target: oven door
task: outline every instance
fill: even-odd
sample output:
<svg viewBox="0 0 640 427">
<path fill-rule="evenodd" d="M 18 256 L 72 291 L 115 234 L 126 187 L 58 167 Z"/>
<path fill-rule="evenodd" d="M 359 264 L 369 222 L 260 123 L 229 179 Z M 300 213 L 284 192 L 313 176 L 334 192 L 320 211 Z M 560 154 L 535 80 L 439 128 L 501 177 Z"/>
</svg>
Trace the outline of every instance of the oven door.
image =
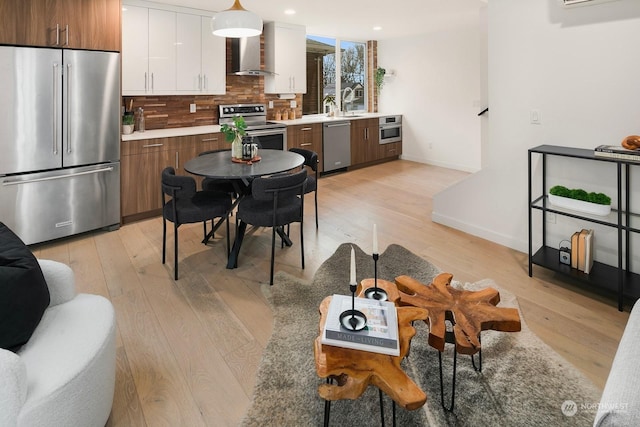
<svg viewBox="0 0 640 427">
<path fill-rule="evenodd" d="M 287 137 L 286 128 L 279 128 L 277 129 L 262 129 L 248 130 L 246 134 L 253 137 L 259 148 L 268 149 L 287 150 L 286 141 Z"/>
<path fill-rule="evenodd" d="M 379 143 L 382 144 L 390 143 L 394 142 L 398 142 L 402 140 L 402 128 L 401 124 L 394 124 L 392 125 L 380 125 L 379 130 Z"/>
</svg>

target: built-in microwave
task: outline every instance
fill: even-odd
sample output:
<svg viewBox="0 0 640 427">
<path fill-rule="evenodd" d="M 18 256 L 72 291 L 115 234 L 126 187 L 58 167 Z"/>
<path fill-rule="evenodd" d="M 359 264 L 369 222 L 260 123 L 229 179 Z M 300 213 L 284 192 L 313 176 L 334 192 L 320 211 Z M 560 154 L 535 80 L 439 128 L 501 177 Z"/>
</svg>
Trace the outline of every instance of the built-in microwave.
<svg viewBox="0 0 640 427">
<path fill-rule="evenodd" d="M 385 116 L 379 118 L 379 144 L 383 144 L 395 142 L 398 142 L 402 140 L 402 115 L 395 115 L 393 116 Z"/>
</svg>

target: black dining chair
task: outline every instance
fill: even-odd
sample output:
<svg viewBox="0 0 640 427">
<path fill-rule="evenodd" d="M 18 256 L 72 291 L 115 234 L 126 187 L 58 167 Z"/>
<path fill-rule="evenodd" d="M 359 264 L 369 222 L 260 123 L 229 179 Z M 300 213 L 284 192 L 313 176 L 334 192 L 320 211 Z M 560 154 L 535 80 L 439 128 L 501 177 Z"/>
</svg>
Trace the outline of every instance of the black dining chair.
<svg viewBox="0 0 640 427">
<path fill-rule="evenodd" d="M 260 177 L 253 180 L 251 190 L 251 194 L 242 199 L 239 204 L 236 219 L 236 223 L 238 228 L 238 220 L 253 226 L 272 227 L 271 263 L 270 274 L 270 285 L 273 285 L 275 247 L 275 236 L 277 231 L 283 240 L 289 237 L 283 234 L 282 226 L 296 222 L 300 222 L 300 239 L 302 268 L 304 269 L 303 216 L 304 202 L 304 191 L 307 175 L 307 170 L 303 169 L 295 173 L 287 174 L 280 174 L 268 177 Z"/>
<path fill-rule="evenodd" d="M 308 175 L 307 177 L 305 189 L 305 194 L 312 192 L 314 192 L 315 209 L 315 214 L 316 228 L 318 228 L 318 165 L 319 161 L 317 153 L 310 150 L 298 148 L 292 148 L 288 151 L 294 152 L 303 156 L 305 160 L 304 162 L 304 166 L 308 166 L 314 173 L 314 175 Z"/>
<path fill-rule="evenodd" d="M 162 195 L 163 235 L 162 263 L 165 264 L 166 254 L 166 220 L 174 223 L 174 278 L 178 281 L 178 229 L 180 225 L 190 223 L 203 222 L 204 230 L 203 244 L 208 244 L 207 227 L 206 222 L 211 219 L 213 232 L 225 221 L 227 230 L 227 257 L 230 250 L 229 223 L 228 218 L 232 203 L 231 196 L 227 193 L 215 191 L 196 191 L 196 183 L 194 177 L 175 175 L 174 167 L 168 167 L 163 170 L 161 179 Z M 214 225 L 214 218 L 220 218 L 218 222 Z"/>
</svg>

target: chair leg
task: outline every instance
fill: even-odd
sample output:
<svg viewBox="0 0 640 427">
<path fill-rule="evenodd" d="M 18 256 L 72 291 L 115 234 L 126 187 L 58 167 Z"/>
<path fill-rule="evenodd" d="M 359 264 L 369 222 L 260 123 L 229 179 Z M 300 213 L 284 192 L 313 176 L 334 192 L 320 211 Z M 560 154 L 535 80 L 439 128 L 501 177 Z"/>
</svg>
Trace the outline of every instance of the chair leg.
<svg viewBox="0 0 640 427">
<path fill-rule="evenodd" d="M 226 230 L 227 238 L 226 236 L 227 250 L 227 260 L 229 259 L 230 251 L 230 227 L 229 223 L 230 217 L 229 219 L 229 215 L 227 212 L 226 219 Z"/>
<path fill-rule="evenodd" d="M 203 240 L 205 240 L 206 242 L 207 236 L 207 220 L 203 221 Z M 212 221 L 212 228 L 213 226 L 213 219 Z"/>
<path fill-rule="evenodd" d="M 162 264 L 165 264 L 166 254 L 166 218 L 163 217 L 163 238 L 162 257 Z"/>
<path fill-rule="evenodd" d="M 318 204 L 317 193 L 317 189 L 314 193 L 315 203 L 315 211 L 316 229 L 318 229 L 319 228 L 318 223 Z"/>
<path fill-rule="evenodd" d="M 272 228 L 272 240 L 271 257 L 270 278 L 270 285 L 273 285 L 274 267 L 275 246 L 275 242 L 276 228 L 274 225 Z"/>
<path fill-rule="evenodd" d="M 301 220 L 300 227 L 300 239 L 301 253 L 302 269 L 306 268 L 305 267 L 304 250 L 303 225 L 303 223 Z"/>
<path fill-rule="evenodd" d="M 177 223 L 178 222 L 174 223 L 174 276 L 175 280 L 178 280 L 178 227 Z"/>
</svg>

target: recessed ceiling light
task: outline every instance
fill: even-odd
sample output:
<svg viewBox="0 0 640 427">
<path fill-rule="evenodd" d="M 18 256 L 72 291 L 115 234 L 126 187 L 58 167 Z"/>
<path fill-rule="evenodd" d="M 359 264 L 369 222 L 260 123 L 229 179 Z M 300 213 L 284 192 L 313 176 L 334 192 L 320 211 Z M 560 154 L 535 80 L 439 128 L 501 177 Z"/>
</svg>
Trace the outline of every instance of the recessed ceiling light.
<svg viewBox="0 0 640 427">
<path fill-rule="evenodd" d="M 373 29 L 374 31 L 378 31 L 382 30 L 382 27 L 380 26 L 374 26 Z"/>
<path fill-rule="evenodd" d="M 283 12 L 288 15 L 292 15 L 296 14 L 296 11 L 292 9 L 288 9 Z"/>
</svg>

